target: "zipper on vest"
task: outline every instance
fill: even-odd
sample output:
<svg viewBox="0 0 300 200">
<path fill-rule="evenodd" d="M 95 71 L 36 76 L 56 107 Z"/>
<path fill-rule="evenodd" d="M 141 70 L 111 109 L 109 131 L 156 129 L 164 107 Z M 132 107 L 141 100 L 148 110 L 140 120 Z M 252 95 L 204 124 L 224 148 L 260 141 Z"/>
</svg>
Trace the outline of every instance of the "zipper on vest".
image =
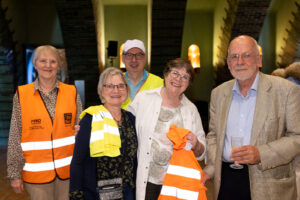
<svg viewBox="0 0 300 200">
<path fill-rule="evenodd" d="M 52 154 L 52 161 L 54 166 L 54 170 L 57 178 L 58 175 L 56 170 L 55 161 L 54 154 L 53 139 L 53 131 L 52 129 L 51 136 L 51 144 L 52 150 L 51 148 Z M 42 95 L 41 95 L 39 90 L 38 90 L 40 97 L 41 98 L 45 108 L 46 108 L 48 114 L 51 120 L 52 124 L 53 127 L 53 121 L 49 112 L 47 108 L 43 98 L 42 99 Z M 57 98 L 58 92 L 56 96 L 56 100 L 57 102 Z M 55 114 L 54 115 L 55 117 Z"/>
<path fill-rule="evenodd" d="M 53 161 L 54 169 L 56 176 L 57 178 L 58 176 L 58 174 L 56 170 L 55 160 L 54 153 L 53 140 L 53 132 L 51 132 L 51 139 L 52 151 L 52 155 Z"/>
</svg>

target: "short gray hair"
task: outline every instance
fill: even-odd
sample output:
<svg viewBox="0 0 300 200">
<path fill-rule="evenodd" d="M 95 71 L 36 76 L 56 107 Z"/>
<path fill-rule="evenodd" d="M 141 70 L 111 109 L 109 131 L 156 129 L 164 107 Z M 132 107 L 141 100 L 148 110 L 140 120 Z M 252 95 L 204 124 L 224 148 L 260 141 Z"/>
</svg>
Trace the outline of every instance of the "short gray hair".
<svg viewBox="0 0 300 200">
<path fill-rule="evenodd" d="M 98 85 L 97 91 L 98 89 L 98 94 L 102 103 L 105 103 L 105 100 L 101 94 L 107 78 L 110 77 L 117 75 L 119 75 L 125 84 L 126 86 L 127 93 L 127 97 L 126 99 L 130 96 L 131 92 L 130 88 L 125 76 L 121 70 L 114 67 L 108 67 L 102 72 L 99 78 Z"/>
<path fill-rule="evenodd" d="M 54 47 L 50 45 L 45 45 L 37 47 L 34 51 L 32 62 L 33 66 L 35 66 L 37 60 L 38 60 L 41 53 L 42 52 L 46 51 L 50 51 L 50 52 L 54 53 L 55 56 L 58 63 L 59 69 L 62 65 L 62 63 L 58 50 Z"/>
</svg>

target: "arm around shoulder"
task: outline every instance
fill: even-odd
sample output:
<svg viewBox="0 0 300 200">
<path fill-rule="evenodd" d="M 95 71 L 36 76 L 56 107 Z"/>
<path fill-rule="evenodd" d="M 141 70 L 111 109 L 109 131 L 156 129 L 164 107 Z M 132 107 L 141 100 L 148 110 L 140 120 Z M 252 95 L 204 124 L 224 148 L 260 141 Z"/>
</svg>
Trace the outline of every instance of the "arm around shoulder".
<svg viewBox="0 0 300 200">
<path fill-rule="evenodd" d="M 79 118 L 82 111 L 82 104 L 80 96 L 78 92 L 77 91 L 76 100 L 76 105 L 77 109 L 75 121 L 75 125 L 79 124 L 79 120 L 80 122 Z"/>
</svg>

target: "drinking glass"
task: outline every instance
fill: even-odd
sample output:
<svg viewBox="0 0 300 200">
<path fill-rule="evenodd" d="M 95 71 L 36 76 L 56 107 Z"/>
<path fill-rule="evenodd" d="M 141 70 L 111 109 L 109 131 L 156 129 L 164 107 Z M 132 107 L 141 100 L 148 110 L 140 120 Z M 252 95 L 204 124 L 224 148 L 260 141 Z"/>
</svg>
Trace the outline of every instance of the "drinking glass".
<svg viewBox="0 0 300 200">
<path fill-rule="evenodd" d="M 235 148 L 239 147 L 243 145 L 243 137 L 237 136 L 231 136 L 231 144 L 232 150 Z M 242 169 L 243 167 L 244 166 L 236 163 L 234 163 L 230 165 L 231 168 L 236 169 Z"/>
</svg>

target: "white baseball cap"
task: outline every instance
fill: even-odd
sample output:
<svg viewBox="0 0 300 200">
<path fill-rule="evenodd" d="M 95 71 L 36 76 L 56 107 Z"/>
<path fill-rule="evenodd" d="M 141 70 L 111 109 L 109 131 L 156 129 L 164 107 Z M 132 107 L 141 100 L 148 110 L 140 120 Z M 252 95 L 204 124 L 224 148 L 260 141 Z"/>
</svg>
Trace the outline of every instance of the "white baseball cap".
<svg viewBox="0 0 300 200">
<path fill-rule="evenodd" d="M 129 50 L 133 48 L 137 48 L 141 49 L 145 54 L 145 47 L 143 42 L 139 40 L 135 39 L 131 40 L 127 40 L 124 45 L 123 48 L 123 53 L 125 53 Z"/>
</svg>

